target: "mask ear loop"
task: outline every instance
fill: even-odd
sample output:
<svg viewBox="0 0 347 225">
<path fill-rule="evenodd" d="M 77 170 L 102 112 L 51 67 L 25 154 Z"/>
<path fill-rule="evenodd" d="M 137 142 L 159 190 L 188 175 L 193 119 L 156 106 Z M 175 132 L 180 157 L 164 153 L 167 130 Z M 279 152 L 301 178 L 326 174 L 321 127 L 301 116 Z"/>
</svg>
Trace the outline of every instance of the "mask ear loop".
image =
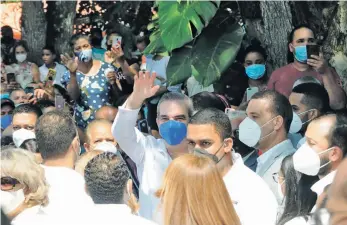
<svg viewBox="0 0 347 225">
<path fill-rule="evenodd" d="M 262 125 L 260 128 L 260 129 L 265 126 L 273 120 L 279 116 L 276 116 L 270 120 Z M 260 138 L 258 142 L 262 140 L 272 134 L 275 130 L 273 130 L 273 131 L 266 135 Z"/>
</svg>

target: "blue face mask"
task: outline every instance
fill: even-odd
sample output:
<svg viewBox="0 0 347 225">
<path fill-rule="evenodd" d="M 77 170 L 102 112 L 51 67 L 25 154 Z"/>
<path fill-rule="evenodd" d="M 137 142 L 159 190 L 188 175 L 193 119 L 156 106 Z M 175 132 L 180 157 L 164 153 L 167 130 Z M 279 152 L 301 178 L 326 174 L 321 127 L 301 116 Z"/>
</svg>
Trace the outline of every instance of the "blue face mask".
<svg viewBox="0 0 347 225">
<path fill-rule="evenodd" d="M 92 49 L 85 49 L 87 50 L 83 50 L 80 52 L 75 52 L 75 54 L 78 58 L 79 61 L 84 62 L 89 62 L 92 58 Z"/>
<path fill-rule="evenodd" d="M 12 115 L 4 115 L 6 116 L 2 116 L 1 119 L 1 129 L 3 129 L 3 130 L 7 128 L 12 122 Z"/>
<path fill-rule="evenodd" d="M 10 99 L 10 97 L 9 93 L 3 93 L 1 94 L 0 95 L 1 97 L 0 98 L 3 99 L 3 98 Z"/>
<path fill-rule="evenodd" d="M 187 133 L 187 127 L 184 123 L 173 120 L 169 120 L 169 121 L 164 123 L 159 126 L 159 132 L 162 138 L 170 145 L 177 145 L 181 143 L 186 137 Z"/>
<path fill-rule="evenodd" d="M 249 78 L 252 79 L 256 80 L 264 76 L 265 72 L 266 69 L 264 64 L 252 64 L 254 65 L 247 66 L 246 69 L 246 73 Z"/>
<path fill-rule="evenodd" d="M 306 45 L 302 46 L 296 46 L 295 48 L 295 52 L 294 56 L 296 60 L 302 63 L 306 63 L 307 61 L 307 52 Z"/>
</svg>

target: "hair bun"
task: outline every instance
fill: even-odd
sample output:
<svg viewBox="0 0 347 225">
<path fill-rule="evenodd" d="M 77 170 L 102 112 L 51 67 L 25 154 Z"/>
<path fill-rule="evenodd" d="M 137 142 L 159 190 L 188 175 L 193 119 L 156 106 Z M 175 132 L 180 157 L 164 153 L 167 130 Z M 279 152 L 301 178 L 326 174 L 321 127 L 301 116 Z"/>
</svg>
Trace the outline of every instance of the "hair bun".
<svg viewBox="0 0 347 225">
<path fill-rule="evenodd" d="M 251 45 L 254 46 L 261 46 L 261 42 L 257 39 L 255 38 L 251 40 Z"/>
</svg>

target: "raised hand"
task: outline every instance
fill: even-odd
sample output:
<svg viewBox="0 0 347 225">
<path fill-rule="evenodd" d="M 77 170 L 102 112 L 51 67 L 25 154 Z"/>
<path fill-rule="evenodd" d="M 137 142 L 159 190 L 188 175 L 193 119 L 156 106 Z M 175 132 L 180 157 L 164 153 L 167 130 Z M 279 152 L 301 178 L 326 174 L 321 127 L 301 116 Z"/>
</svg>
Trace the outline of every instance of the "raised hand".
<svg viewBox="0 0 347 225">
<path fill-rule="evenodd" d="M 328 66 L 324 58 L 322 53 L 320 53 L 319 56 L 314 55 L 308 56 L 313 58 L 308 59 L 307 62 L 308 65 L 312 66 L 312 68 L 316 70 L 318 73 L 323 74 L 327 72 Z"/>
<path fill-rule="evenodd" d="M 69 69 L 70 73 L 75 73 L 77 71 L 78 65 L 78 58 L 76 57 L 73 58 L 71 57 L 67 54 L 63 55 L 61 55 L 61 58 L 64 65 Z"/>
<path fill-rule="evenodd" d="M 150 76 L 150 72 L 148 71 L 144 72 L 140 71 L 139 74 L 134 76 L 134 82 L 133 95 L 139 98 L 144 100 L 148 98 L 152 97 L 156 94 L 160 87 L 158 85 L 154 85 L 154 82 L 156 78 L 156 74 L 154 71 Z"/>
</svg>

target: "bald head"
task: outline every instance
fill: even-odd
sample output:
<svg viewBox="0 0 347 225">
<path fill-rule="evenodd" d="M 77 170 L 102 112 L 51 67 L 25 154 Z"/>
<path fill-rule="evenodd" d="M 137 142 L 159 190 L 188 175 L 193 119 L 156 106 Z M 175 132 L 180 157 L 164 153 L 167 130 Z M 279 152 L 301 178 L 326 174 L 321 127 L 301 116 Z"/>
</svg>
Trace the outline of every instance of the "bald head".
<svg viewBox="0 0 347 225">
<path fill-rule="evenodd" d="M 86 129 L 86 143 L 85 141 L 84 146 L 88 152 L 94 150 L 95 146 L 100 143 L 105 142 L 109 142 L 113 144 L 114 145 L 118 144 L 117 143 L 112 134 L 112 124 L 110 121 L 103 119 L 99 119 L 95 120 L 90 123 L 89 124 Z"/>
<path fill-rule="evenodd" d="M 95 117 L 97 119 L 103 119 L 107 120 L 111 122 L 113 122 L 117 114 L 118 110 L 117 108 L 110 106 L 103 106 L 96 112 Z"/>
</svg>

